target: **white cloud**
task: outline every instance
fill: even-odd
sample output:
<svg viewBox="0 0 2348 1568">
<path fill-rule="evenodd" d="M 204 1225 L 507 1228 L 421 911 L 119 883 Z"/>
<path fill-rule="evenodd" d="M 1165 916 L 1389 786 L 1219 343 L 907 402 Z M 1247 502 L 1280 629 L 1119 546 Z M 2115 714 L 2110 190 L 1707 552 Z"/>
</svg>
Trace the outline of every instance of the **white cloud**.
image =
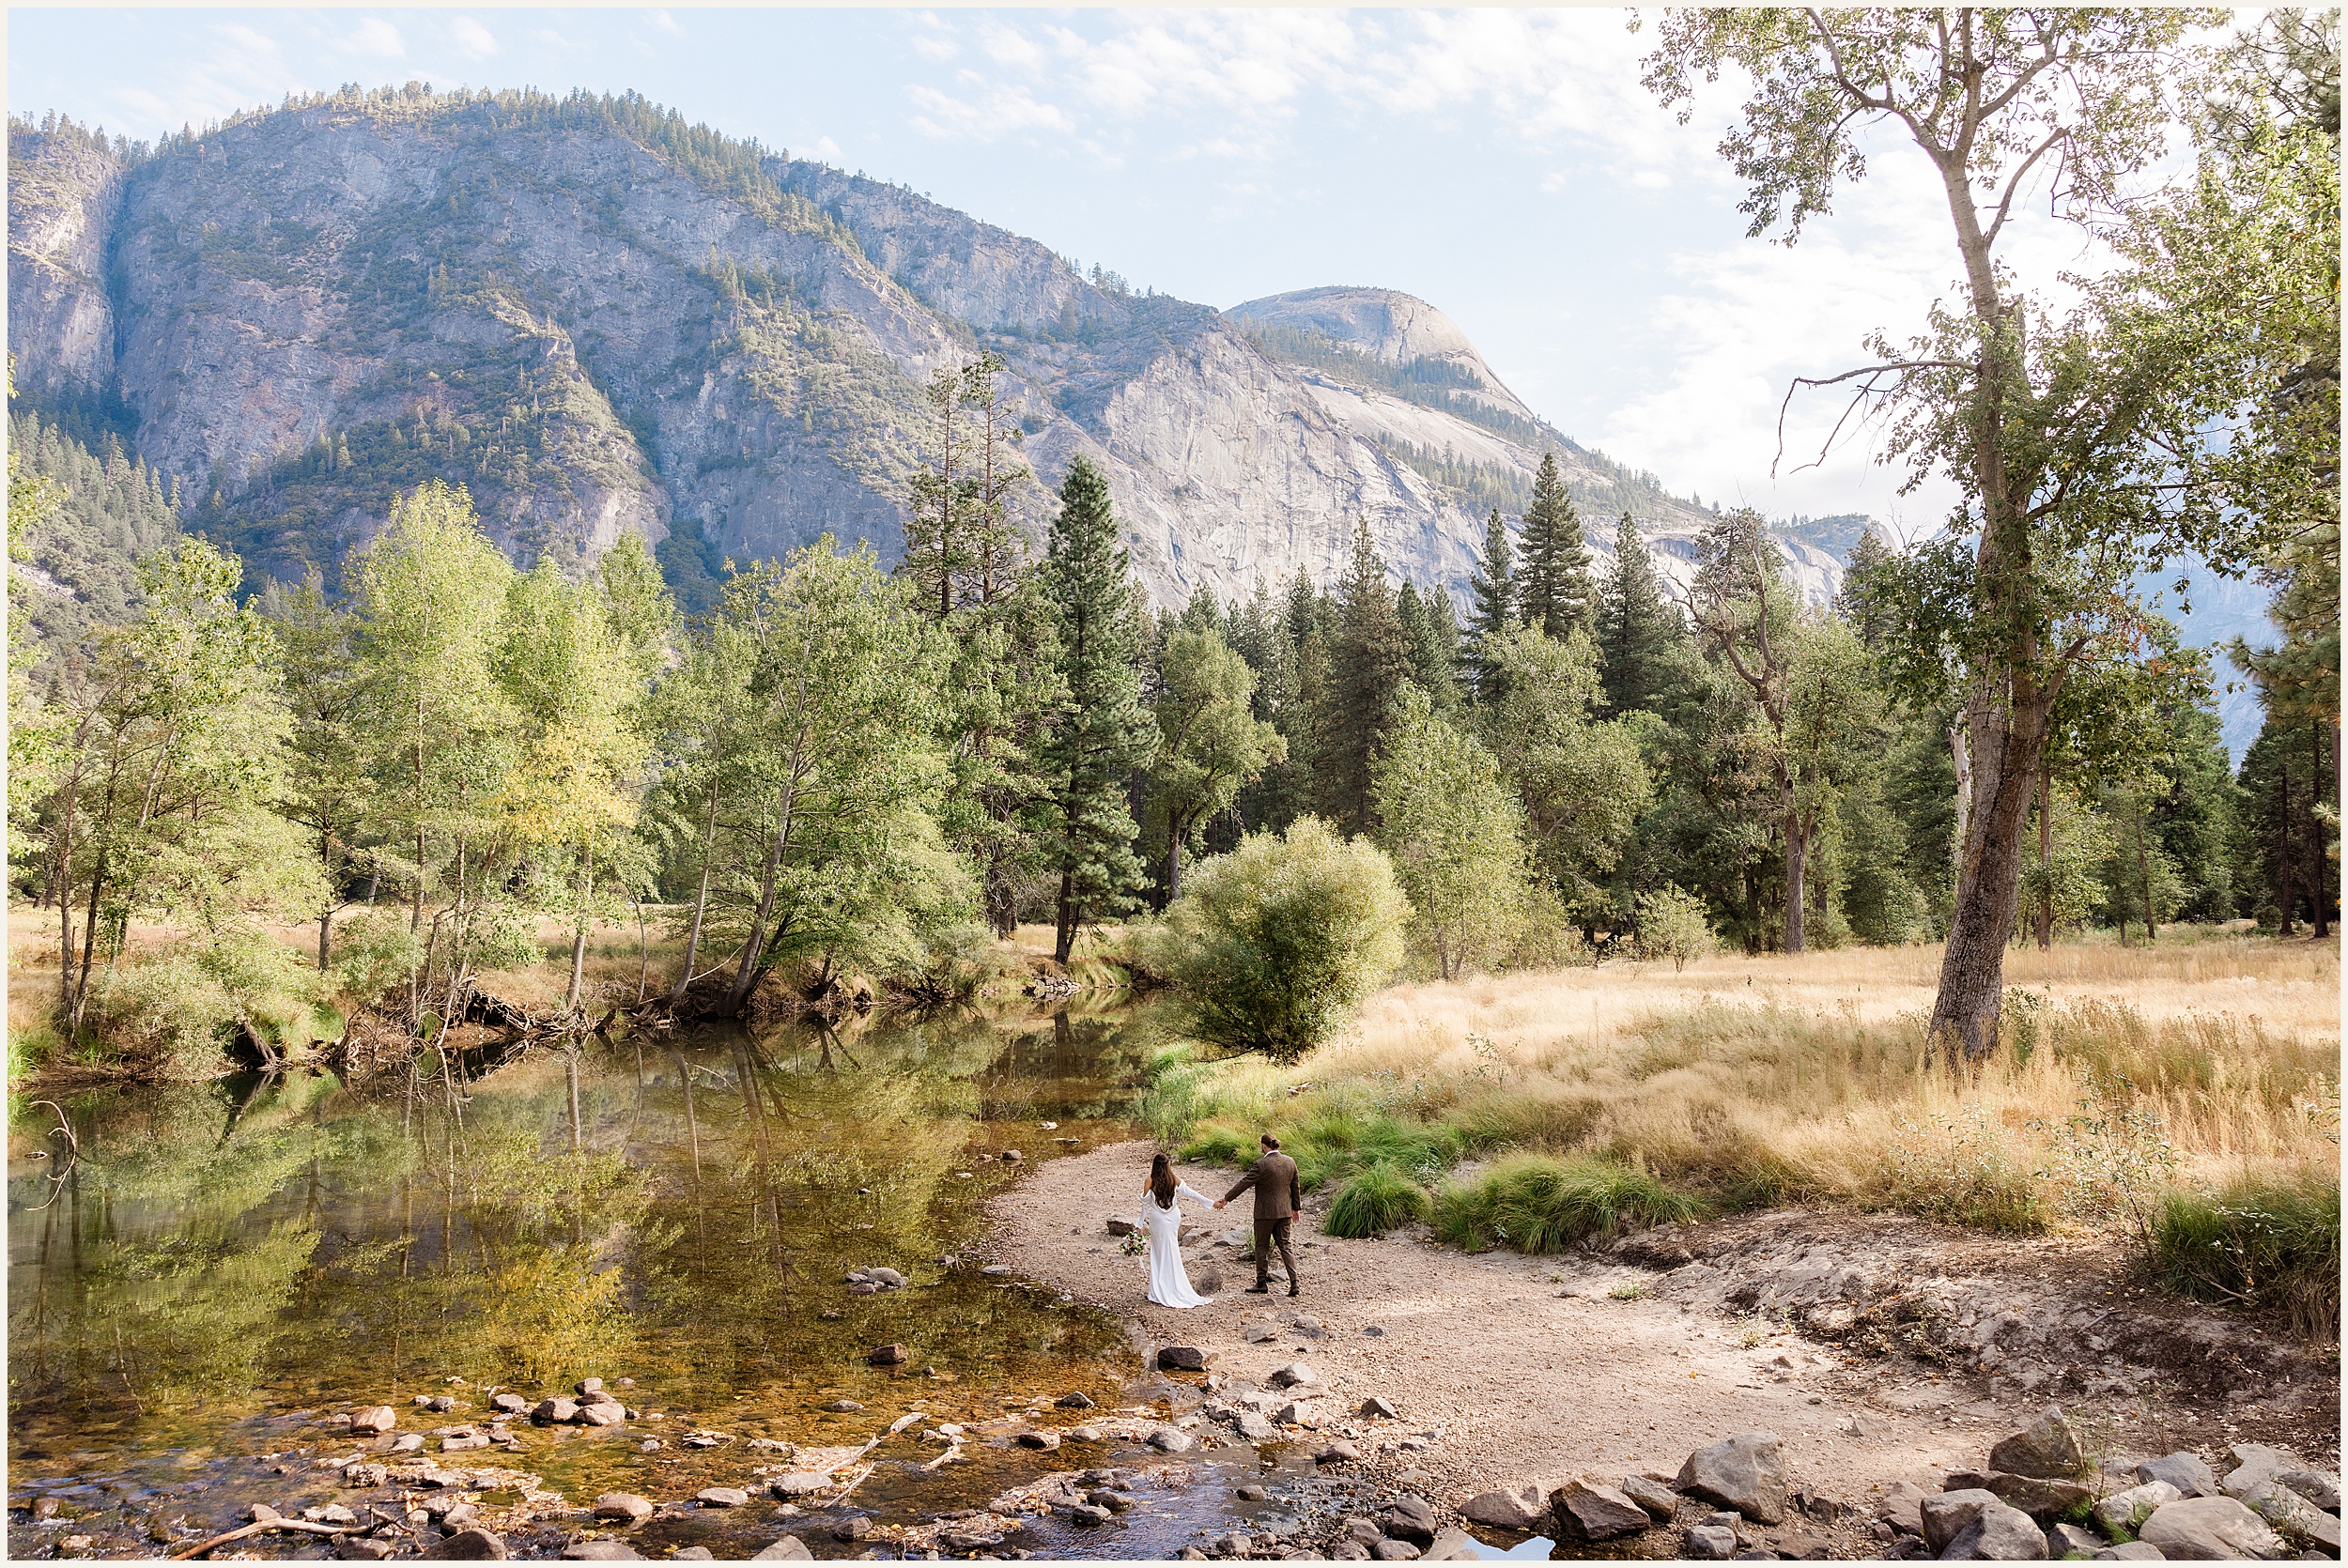
<svg viewBox="0 0 2348 1568">
<path fill-rule="evenodd" d="M 656 9 L 650 13 L 648 20 L 655 29 L 673 37 L 684 38 L 685 31 L 667 9 Z"/>
<path fill-rule="evenodd" d="M 459 49 L 470 57 L 477 60 L 495 55 L 500 50 L 494 36 L 480 23 L 469 17 L 457 19 L 450 30 Z"/>
<path fill-rule="evenodd" d="M 350 35 L 344 46 L 348 50 L 366 53 L 387 59 L 397 59 L 406 57 L 406 49 L 400 31 L 391 23 L 379 18 L 371 17 L 363 20 Z"/>
<path fill-rule="evenodd" d="M 989 142 L 1017 131 L 1047 131 L 1065 135 L 1075 131 L 1075 123 L 1055 104 L 1036 100 L 1024 87 L 998 87 L 965 100 L 922 85 L 908 89 L 918 112 L 911 123 L 914 128 L 932 137 Z"/>
</svg>

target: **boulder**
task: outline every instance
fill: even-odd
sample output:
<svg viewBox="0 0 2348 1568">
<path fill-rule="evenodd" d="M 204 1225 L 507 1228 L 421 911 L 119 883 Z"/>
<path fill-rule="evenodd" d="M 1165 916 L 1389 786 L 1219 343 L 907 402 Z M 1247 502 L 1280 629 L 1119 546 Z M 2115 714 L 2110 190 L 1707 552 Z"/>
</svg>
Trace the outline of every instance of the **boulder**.
<svg viewBox="0 0 2348 1568">
<path fill-rule="evenodd" d="M 2043 1560 L 2047 1558 L 2047 1540 L 2042 1529 L 2023 1512 L 2000 1501 L 1987 1506 L 1939 1553 L 1942 1560 Z"/>
<path fill-rule="evenodd" d="M 1061 1444 L 1061 1437 L 1057 1432 L 1030 1430 L 1017 1434 L 1016 1441 L 1020 1446 L 1044 1452 L 1056 1451 Z"/>
<path fill-rule="evenodd" d="M 1156 1357 L 1156 1365 L 1161 1371 L 1201 1372 L 1205 1370 L 1206 1362 L 1205 1353 L 1197 1347 L 1169 1345 L 1160 1348 Z"/>
<path fill-rule="evenodd" d="M 1236 1421 L 1236 1426 L 1241 1436 L 1249 1441 L 1259 1443 L 1275 1440 L 1280 1437 L 1279 1428 L 1270 1418 L 1259 1412 L 1250 1410 L 1239 1412 Z"/>
<path fill-rule="evenodd" d="M 1990 1452 L 1989 1467 L 1991 1470 L 2041 1479 L 2071 1478 L 2089 1474 L 2092 1469 L 2079 1440 L 2060 1407 L 2049 1407 L 2028 1428 L 1999 1442 Z"/>
<path fill-rule="evenodd" d="M 2041 1479 L 1994 1471 L 1989 1473 L 1961 1472 L 1950 1475 L 1943 1484 L 1946 1490 L 1984 1489 L 1991 1492 L 2011 1506 L 2027 1514 L 2043 1526 L 2093 1500 L 2095 1489 L 2077 1481 Z"/>
<path fill-rule="evenodd" d="M 2222 1479 L 2221 1489 L 2224 1495 L 2240 1499 L 2286 1471 L 2305 1468 L 2303 1463 L 2290 1452 L 2266 1445 L 2244 1442 L 2232 1444 L 2228 1452 L 2234 1465 Z"/>
<path fill-rule="evenodd" d="M 1992 1493 L 1985 1489 L 1973 1488 L 1925 1496 L 1919 1503 L 1922 1537 L 1936 1555 L 1943 1551 L 1956 1536 L 1977 1520 L 1987 1508 L 2006 1506 Z"/>
<path fill-rule="evenodd" d="M 1383 1396 L 1370 1396 L 1363 1401 L 1357 1410 L 1357 1415 L 1365 1418 L 1392 1420 L 1398 1419 L 1397 1408 Z"/>
<path fill-rule="evenodd" d="M 2158 1508 L 2180 1499 L 2182 1495 L 2176 1487 L 2165 1482 L 2154 1481 L 2109 1494 L 2094 1504 L 2094 1515 L 2108 1535 L 2137 1534 L 2147 1518 Z"/>
<path fill-rule="evenodd" d="M 626 1417 L 625 1407 L 615 1403 L 596 1402 L 579 1406 L 573 1418 L 574 1422 L 582 1426 L 604 1427 L 624 1423 Z"/>
<path fill-rule="evenodd" d="M 1920 1536 L 1923 1532 L 1920 1511 L 1921 1499 L 1929 1495 L 1912 1483 L 1899 1481 L 1891 1486 L 1877 1510 L 1877 1517 L 1892 1525 L 1895 1530 Z"/>
<path fill-rule="evenodd" d="M 490 1402 L 491 1407 L 500 1412 L 510 1414 L 519 1414 L 529 1409 L 529 1402 L 520 1395 L 510 1392 L 501 1392 L 492 1396 Z"/>
<path fill-rule="evenodd" d="M 1319 1424 L 1318 1407 L 1308 1401 L 1291 1401 L 1282 1406 L 1274 1414 L 1273 1419 L 1281 1425 L 1313 1428 Z"/>
<path fill-rule="evenodd" d="M 382 1560 L 392 1556 L 394 1549 L 391 1542 L 348 1533 L 337 1540 L 334 1547 L 337 1557 L 347 1560 Z"/>
<path fill-rule="evenodd" d="M 357 1488 L 378 1488 L 386 1484 L 389 1473 L 385 1466 L 369 1463 L 355 1463 L 344 1467 L 340 1472 L 346 1486 Z"/>
<path fill-rule="evenodd" d="M 848 1543 L 865 1539 L 872 1533 L 873 1526 L 869 1517 L 857 1515 L 836 1522 L 831 1529 L 831 1535 L 835 1541 Z"/>
<path fill-rule="evenodd" d="M 1431 1545 L 1437 1527 L 1433 1510 L 1422 1498 L 1405 1494 L 1377 1512 L 1374 1521 L 1386 1535 L 1409 1542 L 1420 1547 Z"/>
<path fill-rule="evenodd" d="M 1074 1523 L 1089 1526 L 1105 1525 L 1111 1522 L 1115 1515 L 1109 1509 L 1093 1503 L 1078 1503 L 1069 1510 L 1069 1516 Z"/>
<path fill-rule="evenodd" d="M 1480 1545 L 1462 1530 L 1453 1528 L 1439 1532 L 1435 1539 L 1421 1554 L 1422 1560 L 1479 1560 L 1482 1555 L 1476 1548 Z"/>
<path fill-rule="evenodd" d="M 2102 1538 L 2092 1531 L 2069 1523 L 2058 1523 L 2047 1528 L 2045 1533 L 2047 1559 L 2061 1560 L 2070 1557 L 2089 1557 L 2103 1548 L 2106 1544 Z"/>
<path fill-rule="evenodd" d="M 1369 1546 L 1361 1542 L 1351 1539 L 1343 1539 L 1334 1544 L 1328 1550 L 1327 1555 L 1330 1560 L 1344 1561 L 1367 1560 L 1372 1558 Z"/>
<path fill-rule="evenodd" d="M 873 1347 L 868 1354 L 867 1360 L 869 1364 L 876 1366 L 903 1365 L 908 1359 L 908 1348 L 901 1344 L 890 1344 Z"/>
<path fill-rule="evenodd" d="M 2208 1465 L 2196 1454 L 2181 1451 L 2136 1466 L 2132 1473 L 2134 1481 L 2139 1483 L 2161 1482 L 2172 1486 L 2183 1499 L 2223 1495 L 2217 1479 Z"/>
<path fill-rule="evenodd" d="M 550 1396 L 543 1401 L 531 1411 L 533 1422 L 540 1425 L 571 1423 L 575 1419 L 579 1407 L 573 1400 L 563 1396 Z"/>
<path fill-rule="evenodd" d="M 602 1392 L 605 1387 L 604 1380 L 599 1377 L 588 1377 L 579 1380 L 575 1386 L 575 1391 L 581 1396 L 589 1396 Z"/>
<path fill-rule="evenodd" d="M 1736 1555 L 1737 1540 L 1733 1530 L 1725 1527 L 1707 1525 L 1691 1526 L 1685 1532 L 1683 1551 L 1685 1557 L 1691 1560 L 1728 1560 Z"/>
<path fill-rule="evenodd" d="M 1397 1538 L 1387 1537 L 1380 1540 L 1370 1547 L 1371 1559 L 1379 1560 L 1410 1560 L 1421 1557 L 1421 1547 L 1416 1544 Z"/>
<path fill-rule="evenodd" d="M 1785 1475 L 1778 1437 L 1769 1431 L 1753 1431 L 1736 1435 L 1691 1453 L 1676 1477 L 1676 1488 L 1763 1523 L 1775 1524 L 1784 1520 L 1786 1501 Z"/>
<path fill-rule="evenodd" d="M 468 1527 L 448 1535 L 425 1548 L 420 1555 L 426 1560 L 507 1560 L 509 1554 L 503 1539 L 496 1532 L 478 1527 Z"/>
<path fill-rule="evenodd" d="M 1283 1389 L 1317 1383 L 1320 1379 L 1313 1368 L 1304 1362 L 1290 1362 L 1276 1368 L 1267 1376 L 1266 1381 L 1276 1387 Z"/>
<path fill-rule="evenodd" d="M 1494 1489 L 1476 1494 L 1460 1507 L 1460 1515 L 1468 1521 L 1507 1530 L 1529 1533 L 1538 1530 L 1550 1514 L 1547 1502 L 1537 1485 L 1530 1484 L 1514 1489 Z"/>
<path fill-rule="evenodd" d="M 599 1495 L 593 1505 L 593 1515 L 599 1519 L 637 1522 L 650 1516 L 654 1511 L 654 1504 L 642 1496 L 621 1492 L 612 1492 Z"/>
<path fill-rule="evenodd" d="M 1333 1441 L 1317 1451 L 1313 1456 L 1315 1463 L 1321 1466 L 1356 1461 L 1360 1456 L 1358 1449 L 1352 1442 L 1341 1440 Z"/>
<path fill-rule="evenodd" d="M 2321 1549 L 2337 1558 L 2341 1545 L 2340 1521 L 2278 1482 L 2271 1481 L 2247 1494 L 2241 1500 L 2290 1543 L 2300 1547 Z"/>
<path fill-rule="evenodd" d="M 1174 1426 L 1161 1425 L 1151 1432 L 1148 1439 L 1151 1446 L 1164 1453 L 1184 1453 L 1194 1446 L 1194 1440 L 1188 1434 Z"/>
<path fill-rule="evenodd" d="M 1128 1512 L 1137 1505 L 1139 1500 L 1134 1494 L 1108 1487 L 1097 1488 L 1087 1494 L 1084 1501 L 1116 1514 Z"/>
<path fill-rule="evenodd" d="M 2165 1560 L 2164 1554 L 2156 1547 L 2140 1541 L 2135 1541 L 2106 1547 L 2093 1554 L 2092 1560 Z"/>
<path fill-rule="evenodd" d="M 1089 1409 L 1096 1407 L 1096 1402 L 1088 1395 L 1080 1391 L 1073 1391 L 1062 1396 L 1055 1402 L 1057 1407 L 1068 1409 Z"/>
<path fill-rule="evenodd" d="M 812 1560 L 812 1553 L 797 1536 L 785 1535 L 753 1554 L 752 1560 Z"/>
<path fill-rule="evenodd" d="M 1619 1490 L 1641 1507 L 1657 1522 L 1668 1522 L 1676 1516 L 1678 1504 L 1678 1496 L 1662 1483 L 1644 1475 L 1629 1475 L 1622 1479 Z"/>
<path fill-rule="evenodd" d="M 390 1406 L 376 1406 L 356 1410 L 350 1415 L 349 1429 L 353 1435 L 376 1435 L 390 1432 L 396 1427 L 396 1412 Z"/>
<path fill-rule="evenodd" d="M 1012 1270 L 1009 1265 L 1001 1264 L 992 1264 L 981 1267 L 979 1271 L 981 1277 L 1000 1279 L 1010 1276 Z"/>
<path fill-rule="evenodd" d="M 831 1476 L 826 1472 L 799 1471 L 787 1473 L 769 1482 L 768 1488 L 771 1494 L 780 1499 L 788 1500 L 830 1489 L 835 1483 Z"/>
<path fill-rule="evenodd" d="M 1577 1478 L 1568 1481 L 1550 1495 L 1549 1503 L 1562 1538 L 1603 1542 L 1645 1530 L 1652 1522 L 1646 1510 L 1615 1488 Z"/>
<path fill-rule="evenodd" d="M 1135 1233 L 1141 1228 L 1136 1222 L 1120 1217 L 1111 1216 L 1105 1220 L 1105 1228 L 1110 1237 L 1122 1237 Z"/>
<path fill-rule="evenodd" d="M 564 1547 L 560 1555 L 562 1559 L 572 1560 L 640 1560 L 641 1556 L 625 1543 L 612 1540 L 590 1540 L 573 1543 Z"/>
<path fill-rule="evenodd" d="M 2158 1548 L 2166 1559 L 2208 1560 L 2280 1558 L 2288 1549 L 2273 1530 L 2246 1505 L 2232 1497 L 2178 1499 L 2164 1503 L 2153 1512 L 2138 1533 L 2141 1541 Z"/>
<path fill-rule="evenodd" d="M 744 1489 L 714 1484 L 696 1493 L 695 1500 L 703 1508 L 735 1508 L 748 1506 L 750 1495 Z"/>
<path fill-rule="evenodd" d="M 2295 1469 L 2282 1472 L 2276 1477 L 2276 1483 L 2290 1489 L 2319 1509 L 2338 1514 L 2340 1509 L 2340 1480 L 2336 1474 L 2307 1469 Z"/>
</svg>

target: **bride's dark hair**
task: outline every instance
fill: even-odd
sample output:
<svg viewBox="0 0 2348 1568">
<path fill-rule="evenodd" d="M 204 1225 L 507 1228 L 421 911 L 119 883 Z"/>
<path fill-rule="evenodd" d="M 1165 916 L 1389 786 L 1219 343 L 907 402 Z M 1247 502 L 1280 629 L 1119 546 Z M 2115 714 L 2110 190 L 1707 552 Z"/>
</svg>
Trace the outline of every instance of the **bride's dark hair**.
<svg viewBox="0 0 2348 1568">
<path fill-rule="evenodd" d="M 1150 1190 L 1161 1209 L 1169 1209 L 1174 1207 L 1178 1183 L 1168 1158 L 1164 1152 L 1154 1155 L 1150 1178 Z"/>
</svg>

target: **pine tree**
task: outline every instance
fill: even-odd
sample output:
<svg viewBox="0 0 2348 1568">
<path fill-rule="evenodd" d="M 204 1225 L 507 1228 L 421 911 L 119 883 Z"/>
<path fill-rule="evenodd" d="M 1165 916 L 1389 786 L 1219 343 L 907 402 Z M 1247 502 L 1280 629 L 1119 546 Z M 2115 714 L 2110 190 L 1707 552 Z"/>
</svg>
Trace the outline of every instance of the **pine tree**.
<svg viewBox="0 0 2348 1568">
<path fill-rule="evenodd" d="M 1472 602 L 1461 668 L 1462 680 L 1480 699 L 1491 685 L 1491 667 L 1487 651 L 1488 640 L 1517 623 L 1518 585 L 1513 549 L 1506 524 L 1495 507 L 1488 519 L 1483 554 L 1470 578 Z"/>
<path fill-rule="evenodd" d="M 1347 571 L 1339 584 L 1328 700 L 1317 719 L 1320 783 L 1323 809 L 1340 830 L 1348 834 L 1368 832 L 1376 825 L 1369 768 L 1397 695 L 1413 675 L 1413 652 L 1387 581 L 1387 569 L 1364 521 L 1358 524 Z"/>
<path fill-rule="evenodd" d="M 1591 559 L 1576 507 L 1565 486 L 1553 453 L 1546 453 L 1534 483 L 1534 498 L 1523 517 L 1523 584 L 1519 607 L 1523 621 L 1561 639 L 1576 625 L 1587 626 L 1592 609 Z"/>
<path fill-rule="evenodd" d="M 1670 682 L 1676 650 L 1685 627 L 1676 606 L 1668 598 L 1630 512 L 1624 512 L 1616 532 L 1614 566 L 1601 591 L 1599 619 L 1599 641 L 1608 711 L 1618 714 L 1637 709 L 1653 710 Z"/>
<path fill-rule="evenodd" d="M 1458 704 L 1458 688 L 1453 671 L 1457 657 L 1456 629 L 1452 624 L 1448 600 L 1438 590 L 1423 595 L 1407 581 L 1397 595 L 1397 615 L 1409 653 L 1412 680 L 1427 693 L 1436 713 L 1447 713 Z"/>
<path fill-rule="evenodd" d="M 1130 892 L 1144 877 L 1133 847 L 1137 829 L 1127 802 L 1126 777 L 1151 759 L 1157 729 L 1140 700 L 1140 620 L 1128 553 L 1119 541 L 1105 478 L 1083 456 L 1076 457 L 1059 489 L 1060 510 L 1051 528 L 1044 567 L 1045 592 L 1054 607 L 1068 706 L 1041 748 L 1040 761 L 1053 789 L 1046 807 L 1048 860 L 1060 872 L 1055 958 L 1069 962 L 1078 924 L 1089 916 L 1133 907 Z"/>
</svg>

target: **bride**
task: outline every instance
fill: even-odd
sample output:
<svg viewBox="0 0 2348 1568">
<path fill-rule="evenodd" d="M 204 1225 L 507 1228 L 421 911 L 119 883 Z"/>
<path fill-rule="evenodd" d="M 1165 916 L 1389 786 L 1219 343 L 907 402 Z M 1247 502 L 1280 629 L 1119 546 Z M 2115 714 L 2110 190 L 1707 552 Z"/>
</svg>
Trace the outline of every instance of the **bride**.
<svg viewBox="0 0 2348 1568">
<path fill-rule="evenodd" d="M 1148 1237 L 1149 1301 L 1167 1307 L 1186 1309 L 1210 1304 L 1213 1299 L 1197 1294 L 1189 1284 L 1179 1248 L 1182 1216 L 1176 1203 L 1181 1196 L 1212 1207 L 1212 1201 L 1176 1177 L 1168 1157 L 1161 1152 L 1154 1157 L 1147 1188 L 1143 1191 L 1143 1210 Z"/>
</svg>

